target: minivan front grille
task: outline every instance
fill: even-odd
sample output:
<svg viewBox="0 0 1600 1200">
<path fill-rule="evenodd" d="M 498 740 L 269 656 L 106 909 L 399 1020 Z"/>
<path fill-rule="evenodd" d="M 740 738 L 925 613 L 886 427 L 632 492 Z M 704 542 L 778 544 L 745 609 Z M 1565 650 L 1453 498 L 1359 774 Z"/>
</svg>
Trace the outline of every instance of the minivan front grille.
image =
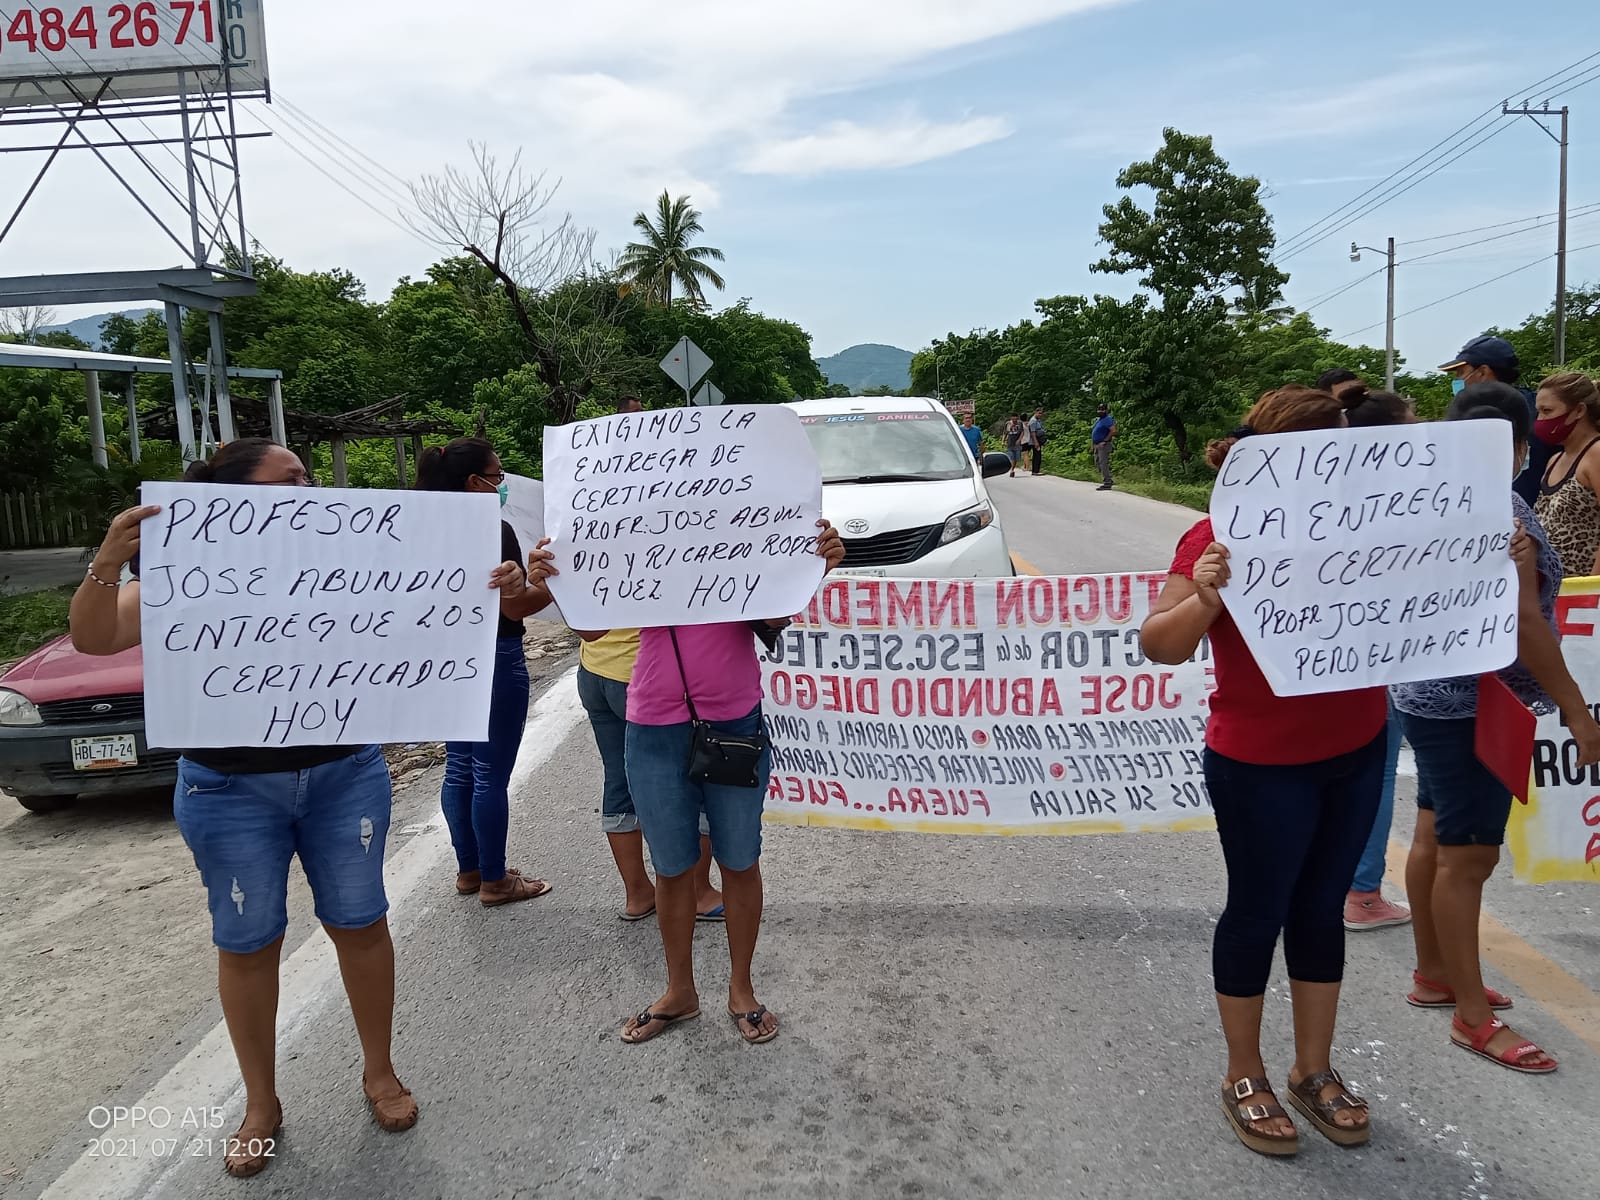
<svg viewBox="0 0 1600 1200">
<path fill-rule="evenodd" d="M 38 706 L 42 721 L 47 725 L 88 724 L 142 719 L 144 712 L 144 699 L 142 694 L 93 697 L 43 703 Z"/>
<path fill-rule="evenodd" d="M 859 568 L 905 564 L 916 560 L 931 550 L 943 528 L 943 524 L 893 531 L 865 538 L 843 538 L 845 553 L 844 568 Z"/>
</svg>

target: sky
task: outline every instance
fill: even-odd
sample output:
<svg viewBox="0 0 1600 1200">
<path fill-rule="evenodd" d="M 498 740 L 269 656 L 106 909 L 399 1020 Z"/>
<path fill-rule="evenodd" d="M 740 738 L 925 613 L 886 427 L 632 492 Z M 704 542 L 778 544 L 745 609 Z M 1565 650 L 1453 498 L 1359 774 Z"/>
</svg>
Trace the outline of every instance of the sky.
<svg viewBox="0 0 1600 1200">
<path fill-rule="evenodd" d="M 1232 168 L 1263 180 L 1290 279 L 1286 298 L 1338 337 L 1382 346 L 1385 297 L 1380 254 L 1350 262 L 1350 245 L 1399 241 L 1397 348 L 1411 367 L 1431 368 L 1486 326 L 1517 323 L 1553 297 L 1558 147 L 1526 117 L 1483 124 L 1488 141 L 1404 191 L 1384 179 L 1502 100 L 1543 102 L 1549 93 L 1529 86 L 1600 50 L 1600 4 L 1555 0 L 1515 13 L 1481 0 L 924 0 L 589 0 L 577 5 L 476 0 L 265 0 L 274 105 L 247 105 L 245 127 L 276 132 L 244 146 L 246 223 L 253 237 L 295 269 L 349 268 L 382 300 L 400 277 L 418 276 L 445 251 L 409 227 L 407 182 L 469 161 L 472 141 L 560 182 L 551 209 L 597 231 L 596 252 L 607 257 L 631 240 L 630 219 L 665 188 L 702 210 L 706 242 L 726 252 L 724 303 L 739 300 L 808 329 L 819 357 L 865 341 L 916 349 L 947 333 L 1001 327 L 1031 315 L 1037 297 L 1130 291 L 1128 280 L 1092 274 L 1101 206 L 1116 199 L 1118 169 L 1158 148 L 1165 125 L 1212 137 Z M 2 275 L 172 266 L 177 250 L 88 153 L 57 159 L 0 250 Z M 1555 99 L 1571 106 L 1569 281 L 1600 280 L 1600 56 L 1591 79 Z M 0 203 L 9 215 L 44 156 L 0 158 Z M 1320 241 L 1318 222 L 1356 201 L 1383 203 Z M 0 118 L 0 146 L 53 141 L 37 127 L 8 128 Z M 144 175 L 153 206 L 173 209 Z"/>
</svg>

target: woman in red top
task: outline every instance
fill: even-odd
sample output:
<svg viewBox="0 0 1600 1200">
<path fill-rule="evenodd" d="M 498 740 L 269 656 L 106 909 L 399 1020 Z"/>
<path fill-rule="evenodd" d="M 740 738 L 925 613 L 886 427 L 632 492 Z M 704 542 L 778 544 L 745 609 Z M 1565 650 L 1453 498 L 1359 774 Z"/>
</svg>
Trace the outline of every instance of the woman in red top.
<svg viewBox="0 0 1600 1200">
<path fill-rule="evenodd" d="M 1384 688 L 1300 697 L 1275 696 L 1219 596 L 1229 577 L 1229 553 L 1203 519 L 1181 539 L 1165 588 L 1140 633 L 1145 654 L 1160 663 L 1189 661 L 1208 634 L 1217 676 L 1206 737 L 1205 772 L 1228 875 L 1228 897 L 1214 937 L 1213 974 L 1229 1060 L 1221 1097 L 1233 1130 L 1246 1146 L 1263 1154 L 1288 1155 L 1298 1150 L 1298 1135 L 1267 1081 L 1259 1044 L 1264 996 L 1280 931 L 1293 999 L 1296 1053 L 1288 1078 L 1291 1101 L 1326 1137 L 1341 1145 L 1363 1145 L 1370 1136 L 1366 1102 L 1350 1094 L 1329 1060 L 1344 964 L 1343 901 L 1379 806 L 1385 760 L 1387 707 Z M 1235 434 L 1208 446 L 1208 461 L 1218 469 L 1239 438 L 1341 427 L 1345 422 L 1340 402 L 1327 392 L 1292 385 L 1263 395 Z"/>
</svg>

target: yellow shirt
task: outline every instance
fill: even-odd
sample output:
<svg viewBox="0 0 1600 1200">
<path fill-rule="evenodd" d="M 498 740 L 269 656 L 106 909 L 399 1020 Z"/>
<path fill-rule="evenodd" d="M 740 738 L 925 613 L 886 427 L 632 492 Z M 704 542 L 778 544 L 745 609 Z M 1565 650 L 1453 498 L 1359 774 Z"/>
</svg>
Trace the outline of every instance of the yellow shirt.
<svg viewBox="0 0 1600 1200">
<path fill-rule="evenodd" d="M 582 666 L 592 674 L 623 683 L 630 683 L 640 646 L 640 631 L 636 629 L 611 630 L 597 640 L 584 642 L 581 648 L 580 659 Z"/>
</svg>

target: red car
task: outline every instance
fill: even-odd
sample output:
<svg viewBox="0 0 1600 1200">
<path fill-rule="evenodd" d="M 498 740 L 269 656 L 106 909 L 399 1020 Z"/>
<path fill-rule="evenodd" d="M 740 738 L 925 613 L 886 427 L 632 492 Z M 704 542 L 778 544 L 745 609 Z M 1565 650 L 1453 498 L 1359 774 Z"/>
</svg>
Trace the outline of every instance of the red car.
<svg viewBox="0 0 1600 1200">
<path fill-rule="evenodd" d="M 137 647 L 112 657 L 94 657 L 78 653 L 65 636 L 25 657 L 0 678 L 0 788 L 14 797 L 26 808 L 39 813 L 63 807 L 81 795 L 148 791 L 175 786 L 178 751 L 151 751 L 145 741 L 142 653 Z"/>
</svg>

